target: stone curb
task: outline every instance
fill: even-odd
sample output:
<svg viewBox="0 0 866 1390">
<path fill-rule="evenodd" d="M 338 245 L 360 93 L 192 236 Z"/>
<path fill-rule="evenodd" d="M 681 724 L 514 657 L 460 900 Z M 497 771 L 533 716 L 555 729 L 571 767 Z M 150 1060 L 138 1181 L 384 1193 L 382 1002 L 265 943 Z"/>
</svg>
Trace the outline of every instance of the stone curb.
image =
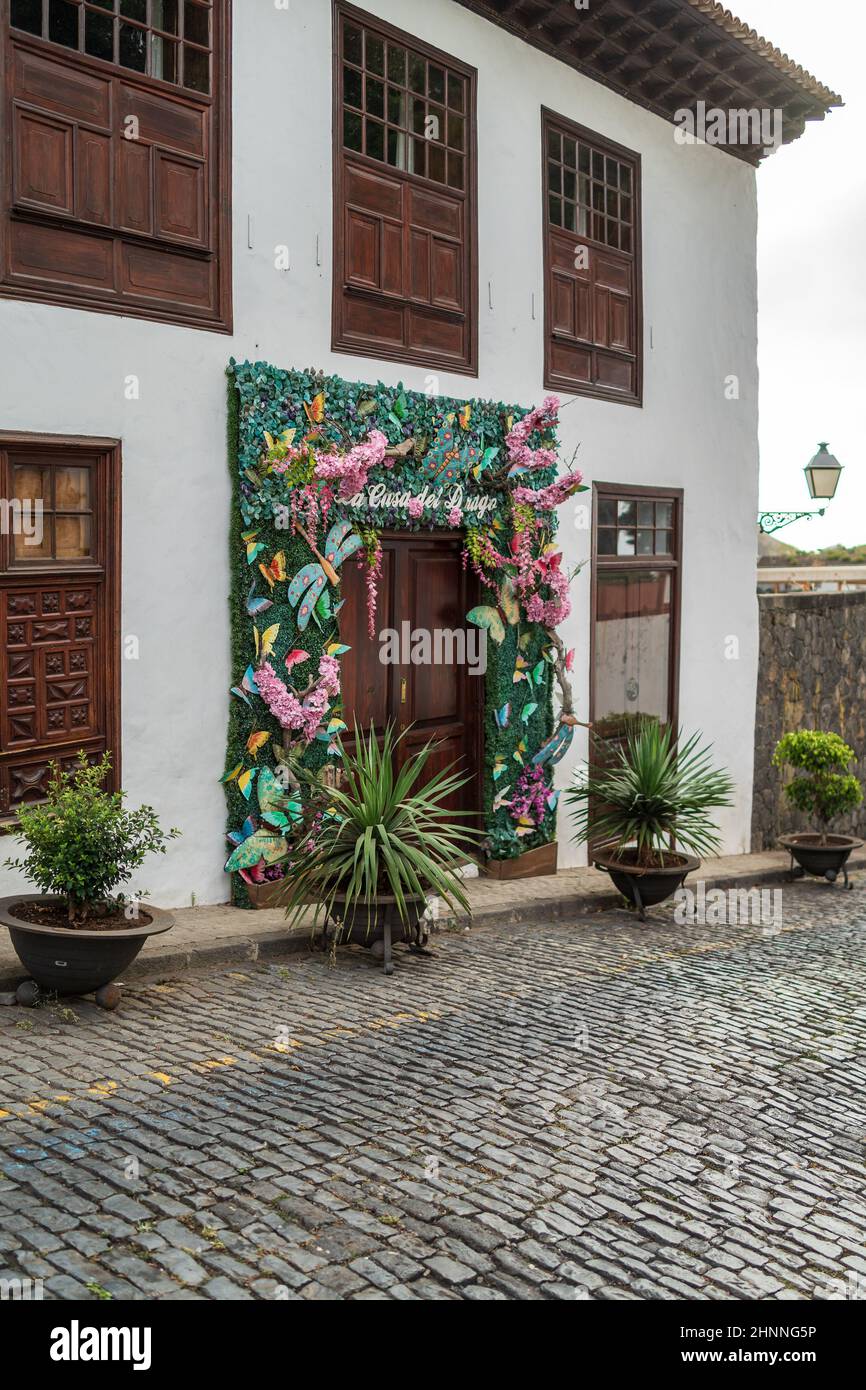
<svg viewBox="0 0 866 1390">
<path fill-rule="evenodd" d="M 170 934 L 149 944 L 124 975 L 124 983 L 131 984 L 176 976 L 193 969 L 226 965 L 243 965 L 311 953 L 311 936 L 307 926 L 285 930 L 277 927 L 262 930 L 259 934 L 227 933 L 214 939 L 205 937 L 193 947 L 179 950 L 172 947 Z M 478 930 L 490 925 L 516 925 L 545 921 L 579 924 L 602 912 L 616 907 L 622 901 L 615 892 L 582 889 L 567 896 L 538 896 L 529 902 L 510 907 L 505 903 L 481 907 L 472 915 L 471 930 Z M 789 881 L 787 868 L 746 868 L 741 871 L 693 879 L 694 883 L 703 882 L 708 890 L 770 886 Z M 0 994 L 14 990 L 26 975 L 22 966 L 12 970 L 0 964 Z M 435 929 L 441 931 L 462 931 L 470 928 L 470 918 L 450 916 L 436 920 Z M 849 866 L 856 870 L 866 869 L 866 850 L 853 855 Z"/>
</svg>

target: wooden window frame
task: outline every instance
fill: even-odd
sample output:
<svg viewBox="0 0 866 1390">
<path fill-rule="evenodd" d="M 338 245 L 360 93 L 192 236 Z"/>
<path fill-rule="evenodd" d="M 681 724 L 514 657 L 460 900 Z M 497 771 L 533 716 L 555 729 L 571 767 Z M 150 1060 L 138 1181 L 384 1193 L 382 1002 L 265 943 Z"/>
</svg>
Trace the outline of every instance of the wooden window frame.
<svg viewBox="0 0 866 1390">
<path fill-rule="evenodd" d="M 84 737 L 80 743 L 89 751 L 98 752 L 96 745 L 103 743 L 112 753 L 112 767 L 107 787 L 117 791 L 122 785 L 121 750 L 121 595 L 122 591 L 121 512 L 122 448 L 120 440 L 113 438 L 0 431 L 0 476 L 6 477 L 10 468 L 9 455 L 65 455 L 63 461 L 75 467 L 75 455 L 95 459 L 100 475 L 94 517 L 93 535 L 98 547 L 92 560 L 15 563 L 11 536 L 0 533 L 0 589 L 67 576 L 85 581 L 89 576 L 104 575 L 104 626 L 94 652 L 95 668 L 103 673 L 102 692 L 104 703 L 104 732 Z M 15 750 L 15 756 L 44 753 L 47 760 L 57 755 L 67 757 L 75 736 L 62 743 Z M 14 834 L 18 823 L 15 813 L 0 801 L 0 834 Z M 10 757 L 0 748 L 0 757 Z"/>
<path fill-rule="evenodd" d="M 478 208 L 477 69 L 384 20 L 342 0 L 333 0 L 333 96 L 332 119 L 333 211 L 332 351 L 356 356 L 437 368 L 459 375 L 478 377 Z M 465 200 L 466 233 L 463 262 L 466 279 L 466 310 L 458 316 L 467 324 L 469 348 L 465 359 L 457 360 L 451 356 L 427 349 L 397 348 L 391 343 L 370 343 L 352 338 L 343 333 L 342 302 L 347 289 L 345 271 L 345 176 L 347 161 L 380 174 L 384 168 L 390 177 L 422 189 L 442 190 Z M 342 23 L 347 19 L 424 58 L 461 74 L 467 80 L 468 106 L 466 113 L 466 181 L 463 193 L 357 152 L 346 153 L 343 148 L 342 45 Z M 414 302 L 405 292 L 400 300 L 406 308 Z"/>
<path fill-rule="evenodd" d="M 589 681 L 589 722 L 594 725 L 596 718 L 596 646 L 598 574 L 605 571 L 655 570 L 671 574 L 671 634 L 669 664 L 669 704 L 671 724 L 676 732 L 679 719 L 681 640 L 683 525 L 684 489 L 594 482 L 591 554 Z M 598 534 L 599 500 L 605 497 L 673 502 L 673 552 L 668 555 L 607 556 L 598 554 Z"/>
<path fill-rule="evenodd" d="M 644 363 L 642 212 L 642 160 L 640 154 L 546 107 L 541 108 L 541 134 L 542 176 L 541 183 L 544 280 L 544 355 L 543 380 L 545 389 L 642 408 Z M 554 369 L 552 359 L 553 333 L 551 319 L 551 234 L 554 230 L 549 219 L 548 192 L 548 132 L 552 128 L 571 138 L 591 146 L 601 154 L 629 164 L 632 168 L 633 242 L 631 253 L 626 253 L 585 235 L 562 228 L 563 233 L 575 236 L 578 243 L 620 256 L 629 255 L 633 266 L 633 292 L 631 310 L 631 325 L 635 352 L 628 355 L 616 349 L 602 348 L 605 353 L 621 360 L 633 360 L 635 365 L 635 389 L 633 393 L 621 391 L 593 382 L 584 383 Z M 599 350 L 593 341 L 574 338 L 574 342 L 586 347 L 594 354 Z"/>
<path fill-rule="evenodd" d="M 226 334 L 233 332 L 232 273 L 232 0 L 213 0 L 211 42 L 211 91 L 206 94 L 121 66 L 12 27 L 10 0 L 0 0 L 0 119 L 7 128 L 0 142 L 0 297 L 30 301 L 173 324 Z M 114 78 L 142 92 L 172 99 L 194 110 L 216 107 L 214 119 L 208 124 L 208 185 L 210 214 L 207 247 L 198 248 L 121 228 L 113 214 L 111 224 L 94 225 L 64 213 L 55 218 L 39 210 L 13 209 L 13 163 L 12 122 L 7 119 L 14 47 L 99 78 Z M 154 248 L 202 263 L 217 263 L 215 303 L 206 310 L 177 307 L 167 295 L 146 295 L 43 279 L 28 285 L 24 276 L 10 277 L 8 244 L 13 221 L 44 229 L 65 225 L 111 243 L 116 264 L 122 245 Z"/>
</svg>

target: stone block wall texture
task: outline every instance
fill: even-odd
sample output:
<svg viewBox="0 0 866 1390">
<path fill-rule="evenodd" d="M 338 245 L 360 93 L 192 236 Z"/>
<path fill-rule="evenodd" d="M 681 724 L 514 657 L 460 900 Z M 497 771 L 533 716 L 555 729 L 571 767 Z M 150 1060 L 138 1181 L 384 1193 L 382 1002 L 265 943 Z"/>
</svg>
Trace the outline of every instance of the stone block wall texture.
<svg viewBox="0 0 866 1390">
<path fill-rule="evenodd" d="M 840 733 L 860 758 L 852 770 L 866 786 L 866 591 L 845 593 L 802 593 L 760 596 L 760 649 L 756 720 L 756 747 L 751 849 L 758 851 L 774 847 L 779 835 L 813 828 L 805 818 L 790 806 L 782 791 L 790 773 L 775 769 L 770 762 L 777 742 L 785 732 L 809 728 Z M 832 823 L 832 832 L 866 837 L 866 801 L 855 812 Z"/>
</svg>

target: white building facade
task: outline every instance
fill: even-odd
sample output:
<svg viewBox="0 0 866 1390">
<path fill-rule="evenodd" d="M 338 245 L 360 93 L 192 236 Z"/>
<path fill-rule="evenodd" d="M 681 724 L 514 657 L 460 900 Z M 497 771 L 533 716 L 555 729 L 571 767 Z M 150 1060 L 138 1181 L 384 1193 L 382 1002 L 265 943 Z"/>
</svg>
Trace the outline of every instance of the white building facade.
<svg viewBox="0 0 866 1390">
<path fill-rule="evenodd" d="M 13 538 L 4 537 L 4 676 L 0 707 L 3 844 L 13 853 L 15 799 L 38 797 L 46 758 L 76 746 L 76 722 L 116 750 L 130 804 L 149 803 L 184 835 L 140 877 L 158 905 L 223 902 L 224 795 L 215 774 L 225 746 L 230 669 L 226 367 L 231 356 L 427 390 L 433 373 L 443 395 L 539 403 L 550 386 L 550 326 L 545 320 L 551 177 L 565 178 L 571 153 L 552 176 L 541 124 L 546 111 L 563 138 L 625 153 L 640 180 L 614 207 L 616 246 L 634 266 L 634 337 L 612 360 L 639 374 L 610 391 L 604 366 L 590 368 L 589 391 L 560 385 L 562 451 L 597 488 L 563 509 L 560 541 L 575 576 L 565 642 L 575 649 L 574 687 L 579 718 L 601 720 L 644 708 L 702 732 L 736 782 L 736 802 L 721 818 L 725 853 L 749 850 L 758 623 L 755 583 L 758 444 L 755 162 L 709 144 L 682 144 L 661 97 L 615 89 L 573 58 L 572 25 L 625 14 L 627 7 L 553 5 L 542 47 L 521 33 L 520 6 L 505 6 L 507 27 L 457 0 L 369 0 L 356 23 L 449 56 L 476 73 L 477 252 L 468 365 L 334 348 L 334 229 L 335 15 L 331 0 L 243 0 L 187 3 L 185 40 L 172 6 L 119 7 L 100 30 L 93 6 L 66 2 L 78 29 L 42 30 L 43 5 L 0 5 L 7 53 L 3 121 L 17 132 L 7 146 L 4 276 L 0 306 L 0 450 L 27 483 L 59 467 L 50 513 L 54 553 L 22 575 Z M 739 47 L 746 67 L 816 107 L 830 102 L 713 16 L 718 7 L 673 0 L 661 8 L 715 40 L 722 64 Z M 116 152 L 127 82 L 138 94 L 132 108 L 159 133 L 140 165 Z M 186 82 L 174 119 L 158 105 L 183 52 Z M 561 811 L 559 865 L 586 863 Z M 91 460 L 106 460 L 99 500 L 77 489 Z M 582 729 L 557 776 L 563 786 L 588 752 Z M 217 99 L 231 46 L 230 104 L 216 117 L 202 111 Z M 99 281 L 73 232 L 107 256 Z M 90 603 L 99 603 L 105 646 L 91 648 Z M 52 64 L 75 72 L 60 101 Z M 467 161 L 474 116 L 464 111 L 463 139 Z M 99 696 L 97 662 L 115 671 Z M 96 531 L 120 529 L 99 555 Z M 0 893 L 20 882 L 0 871 Z"/>
</svg>

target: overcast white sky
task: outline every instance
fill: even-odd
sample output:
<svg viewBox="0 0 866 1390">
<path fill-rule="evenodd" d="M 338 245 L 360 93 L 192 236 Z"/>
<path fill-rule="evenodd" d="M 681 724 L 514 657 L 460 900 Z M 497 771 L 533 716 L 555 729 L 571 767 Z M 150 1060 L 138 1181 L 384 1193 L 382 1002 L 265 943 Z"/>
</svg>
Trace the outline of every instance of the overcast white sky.
<svg viewBox="0 0 866 1390">
<path fill-rule="evenodd" d="M 821 122 L 809 123 L 802 138 L 765 160 L 758 174 L 759 216 L 759 352 L 761 376 L 761 506 L 767 508 L 800 510 L 810 506 L 802 470 L 822 439 L 845 467 L 836 500 L 823 519 L 801 522 L 778 533 L 778 538 L 809 550 L 829 545 L 866 543 L 866 217 L 866 6 L 855 0 L 723 0 L 735 14 L 844 98 L 846 105 Z"/>
</svg>

